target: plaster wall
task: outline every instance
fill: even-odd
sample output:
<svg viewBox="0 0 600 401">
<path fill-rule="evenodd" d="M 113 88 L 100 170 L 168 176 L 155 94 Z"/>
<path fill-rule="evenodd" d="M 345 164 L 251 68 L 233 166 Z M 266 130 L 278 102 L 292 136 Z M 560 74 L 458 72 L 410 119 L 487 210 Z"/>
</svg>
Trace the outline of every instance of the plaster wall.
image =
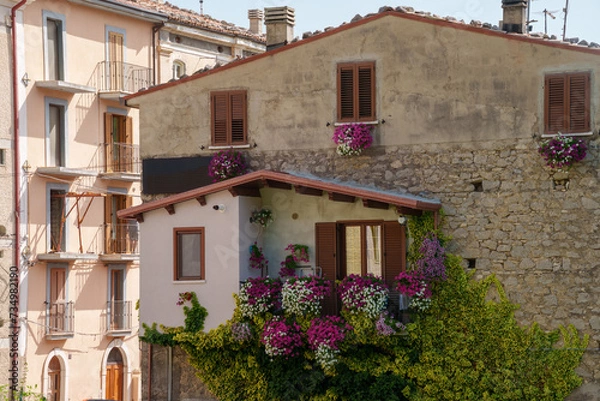
<svg viewBox="0 0 600 401">
<path fill-rule="evenodd" d="M 236 68 L 231 68 L 133 99 L 142 106 L 141 130 L 146 133 L 142 141 L 142 157 L 179 156 L 209 153 L 210 139 L 210 90 L 247 89 L 249 142 L 264 151 L 279 149 L 334 149 L 331 138 L 336 117 L 336 64 L 347 61 L 376 61 L 377 116 L 381 122 L 375 127 L 375 145 L 390 146 L 530 137 L 543 132 L 543 95 L 544 73 L 583 70 L 592 72 L 592 85 L 598 87 L 595 76 L 600 72 L 596 55 L 509 39 L 505 37 L 456 29 L 443 25 L 388 16 L 253 61 Z M 596 124 L 600 123 L 598 99 L 592 95 L 592 115 Z"/>
</svg>

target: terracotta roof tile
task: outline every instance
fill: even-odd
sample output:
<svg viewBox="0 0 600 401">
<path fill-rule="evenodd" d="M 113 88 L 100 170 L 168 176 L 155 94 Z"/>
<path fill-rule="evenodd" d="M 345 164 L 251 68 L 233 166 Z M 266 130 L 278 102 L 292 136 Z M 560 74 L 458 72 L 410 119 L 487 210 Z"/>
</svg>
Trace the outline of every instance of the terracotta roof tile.
<svg viewBox="0 0 600 401">
<path fill-rule="evenodd" d="M 225 21 L 220 21 L 205 14 L 201 14 L 191 10 L 180 8 L 168 2 L 162 2 L 159 0 L 113 0 L 113 1 L 141 9 L 161 13 L 165 15 L 172 22 L 223 34 L 227 35 L 243 37 L 261 43 L 265 43 L 266 39 L 265 35 L 259 35 L 254 33 L 247 29 Z"/>
</svg>

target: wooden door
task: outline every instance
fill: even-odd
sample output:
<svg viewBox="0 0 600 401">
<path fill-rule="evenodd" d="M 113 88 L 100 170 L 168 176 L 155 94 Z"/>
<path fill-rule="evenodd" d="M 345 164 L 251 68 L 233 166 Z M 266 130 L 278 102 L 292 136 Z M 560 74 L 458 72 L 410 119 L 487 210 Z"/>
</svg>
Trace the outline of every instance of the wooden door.
<svg viewBox="0 0 600 401">
<path fill-rule="evenodd" d="M 106 378 L 106 400 L 122 401 L 123 385 L 123 365 L 120 363 L 110 363 L 107 365 Z"/>
<path fill-rule="evenodd" d="M 66 298 L 66 268 L 50 268 L 50 281 L 49 306 L 49 326 L 51 331 L 58 332 L 64 331 L 68 328 L 66 324 L 67 309 Z"/>
<path fill-rule="evenodd" d="M 115 91 L 119 91 L 124 89 L 124 63 L 123 65 L 124 57 L 124 35 L 114 32 L 108 32 L 108 49 L 110 81 L 110 90 Z"/>
<path fill-rule="evenodd" d="M 53 357 L 50 362 L 48 368 L 48 392 L 47 401 L 61 401 L 61 395 L 60 391 L 61 387 L 61 371 L 60 362 L 57 357 Z"/>
</svg>

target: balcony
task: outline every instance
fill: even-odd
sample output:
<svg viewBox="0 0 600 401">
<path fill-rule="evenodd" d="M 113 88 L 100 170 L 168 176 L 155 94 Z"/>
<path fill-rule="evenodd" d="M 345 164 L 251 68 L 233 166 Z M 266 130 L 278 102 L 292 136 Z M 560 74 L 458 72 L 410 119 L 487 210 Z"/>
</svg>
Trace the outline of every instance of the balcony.
<svg viewBox="0 0 600 401">
<path fill-rule="evenodd" d="M 66 302 L 62 301 L 59 302 L 47 304 L 46 325 L 46 338 L 50 340 L 59 340 L 69 338 L 74 335 L 74 313 L 73 302 Z"/>
<path fill-rule="evenodd" d="M 131 261 L 139 259 L 138 243 L 139 233 L 139 224 L 135 221 L 128 221 L 121 224 L 113 224 L 107 223 L 104 228 L 105 234 L 105 240 L 104 253 L 99 257 L 103 261 L 108 262 Z"/>
<path fill-rule="evenodd" d="M 96 69 L 96 84 L 99 92 L 100 98 L 108 100 L 118 101 L 125 95 L 135 93 L 142 89 L 150 87 L 152 83 L 152 72 L 151 68 L 115 61 L 104 61 L 99 63 Z"/>
<path fill-rule="evenodd" d="M 109 301 L 107 304 L 107 334 L 114 337 L 121 336 L 131 333 L 132 327 L 132 305 L 131 301 Z"/>
<path fill-rule="evenodd" d="M 124 143 L 113 143 L 111 144 L 104 144 L 105 152 L 105 171 L 100 174 L 101 178 L 125 181 L 140 181 L 140 169 L 141 161 L 139 155 L 139 145 L 135 145 Z"/>
</svg>

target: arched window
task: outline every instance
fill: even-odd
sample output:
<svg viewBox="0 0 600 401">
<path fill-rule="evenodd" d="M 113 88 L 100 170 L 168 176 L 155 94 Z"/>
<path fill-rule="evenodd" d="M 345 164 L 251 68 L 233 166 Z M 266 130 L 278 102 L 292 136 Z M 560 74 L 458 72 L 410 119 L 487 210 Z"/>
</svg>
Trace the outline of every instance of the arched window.
<svg viewBox="0 0 600 401">
<path fill-rule="evenodd" d="M 48 390 L 48 394 L 47 401 L 61 401 L 61 396 L 60 392 L 61 388 L 61 367 L 60 360 L 55 355 L 50 361 L 48 367 L 48 384 L 49 382 Z"/>
<path fill-rule="evenodd" d="M 179 60 L 177 60 L 173 62 L 173 78 L 178 79 L 185 75 L 185 63 Z"/>
</svg>

